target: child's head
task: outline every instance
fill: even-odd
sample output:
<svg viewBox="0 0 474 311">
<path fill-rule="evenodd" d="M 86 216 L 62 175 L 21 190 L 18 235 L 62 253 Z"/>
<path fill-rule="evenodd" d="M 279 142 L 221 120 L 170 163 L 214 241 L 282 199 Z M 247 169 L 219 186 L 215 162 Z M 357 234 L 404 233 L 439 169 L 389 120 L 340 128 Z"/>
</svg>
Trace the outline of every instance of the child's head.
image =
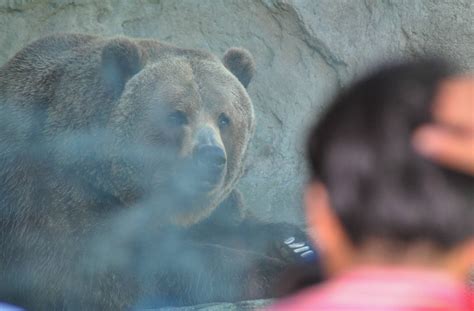
<svg viewBox="0 0 474 311">
<path fill-rule="evenodd" d="M 412 133 L 422 124 L 430 121 L 432 104 L 441 81 L 453 74 L 449 66 L 440 61 L 423 61 L 388 66 L 372 74 L 343 91 L 334 101 L 315 127 L 311 131 L 308 143 L 308 155 L 311 172 L 311 182 L 305 195 L 309 222 L 313 226 L 328 263 L 328 269 L 336 271 L 349 262 L 348 257 L 369 253 L 379 261 L 413 260 L 435 253 L 445 255 L 465 245 L 474 245 L 474 178 L 448 170 L 418 155 L 412 146 Z M 462 261 L 461 254 L 457 252 L 458 261 Z"/>
</svg>

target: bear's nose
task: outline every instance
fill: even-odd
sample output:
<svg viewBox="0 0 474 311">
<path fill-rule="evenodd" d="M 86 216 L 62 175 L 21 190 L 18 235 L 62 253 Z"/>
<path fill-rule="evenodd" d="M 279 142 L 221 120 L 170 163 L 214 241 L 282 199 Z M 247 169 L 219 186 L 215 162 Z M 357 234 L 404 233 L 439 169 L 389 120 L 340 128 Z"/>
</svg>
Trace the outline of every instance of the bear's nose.
<svg viewBox="0 0 474 311">
<path fill-rule="evenodd" d="M 211 168 L 217 168 L 222 169 L 226 162 L 226 157 L 224 151 L 220 147 L 209 145 L 206 145 L 199 147 L 195 150 L 194 154 L 194 158 L 196 159 L 198 163 L 206 167 Z"/>
</svg>

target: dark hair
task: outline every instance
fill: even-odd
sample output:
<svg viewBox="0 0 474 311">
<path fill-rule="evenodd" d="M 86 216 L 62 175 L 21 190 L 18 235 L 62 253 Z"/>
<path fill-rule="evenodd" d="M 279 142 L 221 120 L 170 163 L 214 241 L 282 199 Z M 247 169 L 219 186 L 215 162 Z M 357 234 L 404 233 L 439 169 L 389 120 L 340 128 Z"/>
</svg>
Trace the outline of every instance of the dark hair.
<svg viewBox="0 0 474 311">
<path fill-rule="evenodd" d="M 444 168 L 418 155 L 413 148 L 411 142 L 413 131 L 422 124 L 430 121 L 433 100 L 441 80 L 455 73 L 445 61 L 431 60 L 388 65 L 371 74 L 340 93 L 315 127 L 311 130 L 308 143 L 308 157 L 313 180 L 320 180 L 327 186 L 332 207 L 354 244 L 358 245 L 368 237 L 377 237 L 399 242 L 411 242 L 419 240 L 431 241 L 442 247 L 449 248 L 473 235 L 474 231 L 474 209 L 472 197 L 474 178 Z"/>
</svg>

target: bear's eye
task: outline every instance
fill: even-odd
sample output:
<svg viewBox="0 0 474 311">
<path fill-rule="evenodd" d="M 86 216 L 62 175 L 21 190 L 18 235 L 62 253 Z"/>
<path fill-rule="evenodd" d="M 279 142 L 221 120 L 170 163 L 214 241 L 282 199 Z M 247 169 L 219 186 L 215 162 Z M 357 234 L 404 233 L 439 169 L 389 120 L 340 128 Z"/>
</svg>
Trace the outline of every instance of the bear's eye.
<svg viewBox="0 0 474 311">
<path fill-rule="evenodd" d="M 230 123 L 230 119 L 229 118 L 226 114 L 222 113 L 221 113 L 219 117 L 218 122 L 219 128 L 224 128 L 228 127 Z"/>
<path fill-rule="evenodd" d="M 175 111 L 171 113 L 170 113 L 167 118 L 167 123 L 171 126 L 175 126 L 175 127 L 187 125 L 188 123 L 188 119 L 185 113 L 181 111 Z"/>
</svg>

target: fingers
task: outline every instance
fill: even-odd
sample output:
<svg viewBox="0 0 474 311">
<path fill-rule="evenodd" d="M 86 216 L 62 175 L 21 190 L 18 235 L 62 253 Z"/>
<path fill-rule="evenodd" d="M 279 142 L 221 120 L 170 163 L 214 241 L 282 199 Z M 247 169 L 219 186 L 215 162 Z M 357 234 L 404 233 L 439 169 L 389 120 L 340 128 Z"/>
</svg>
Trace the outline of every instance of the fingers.
<svg viewBox="0 0 474 311">
<path fill-rule="evenodd" d="M 467 130 L 474 131 L 474 77 L 462 76 L 464 77 L 458 77 L 447 80 L 440 85 L 433 107 L 433 114 L 435 121 L 450 127 L 459 128 L 465 131 Z"/>
<path fill-rule="evenodd" d="M 413 143 L 415 148 L 419 153 L 432 160 L 453 169 L 469 174 L 474 175 L 474 77 L 462 76 L 449 79 L 443 82 L 439 87 L 433 106 L 433 113 L 434 123 L 423 126 L 414 132 Z"/>
<path fill-rule="evenodd" d="M 465 132 L 453 131 L 441 126 L 432 125 L 428 125 L 416 130 L 414 138 L 414 146 L 417 151 L 426 157 L 446 166 L 453 169 L 469 174 L 474 175 L 474 132 Z"/>
</svg>

